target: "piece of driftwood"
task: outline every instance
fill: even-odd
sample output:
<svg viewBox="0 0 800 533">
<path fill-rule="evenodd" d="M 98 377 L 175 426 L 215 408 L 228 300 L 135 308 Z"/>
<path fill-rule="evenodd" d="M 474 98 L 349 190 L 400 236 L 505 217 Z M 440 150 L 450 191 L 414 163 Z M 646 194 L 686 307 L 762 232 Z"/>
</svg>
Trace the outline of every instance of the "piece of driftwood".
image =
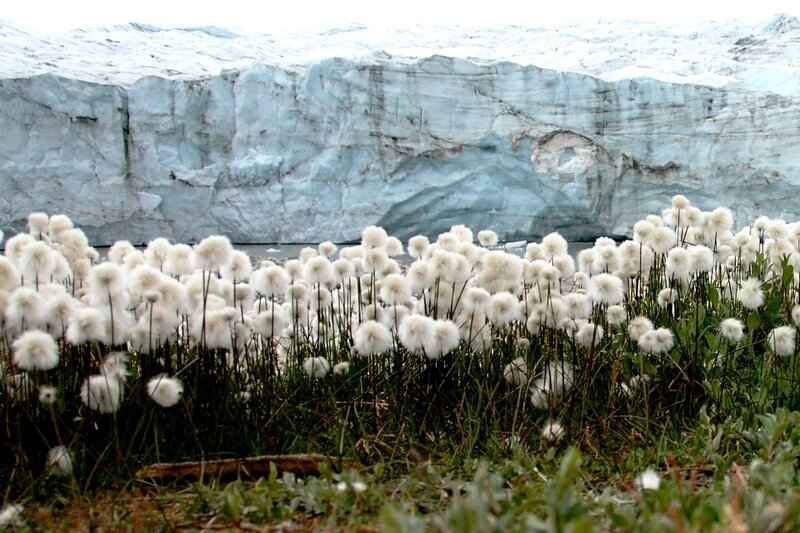
<svg viewBox="0 0 800 533">
<path fill-rule="evenodd" d="M 278 472 L 288 472 L 305 475 L 319 475 L 322 464 L 336 465 L 337 460 L 331 457 L 320 454 L 309 454 L 272 455 L 174 463 L 159 463 L 147 466 L 137 472 L 135 477 L 139 479 L 146 479 L 157 482 L 173 480 L 199 480 L 203 478 L 234 478 L 239 477 L 255 479 L 268 476 L 273 463 Z"/>
</svg>

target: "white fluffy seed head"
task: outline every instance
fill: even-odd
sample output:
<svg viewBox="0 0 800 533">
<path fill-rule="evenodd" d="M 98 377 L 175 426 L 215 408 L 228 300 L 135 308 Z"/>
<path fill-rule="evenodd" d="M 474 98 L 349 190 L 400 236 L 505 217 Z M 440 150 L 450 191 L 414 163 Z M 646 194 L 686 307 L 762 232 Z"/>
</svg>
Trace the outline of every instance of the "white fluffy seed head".
<svg viewBox="0 0 800 533">
<path fill-rule="evenodd" d="M 179 379 L 165 375 L 167 374 L 160 374 L 148 380 L 146 387 L 148 396 L 156 403 L 162 407 L 166 408 L 174 406 L 181 400 L 183 393 L 183 384 Z"/>
<path fill-rule="evenodd" d="M 528 369 L 526 361 L 523 357 L 518 357 L 505 365 L 503 371 L 503 379 L 510 385 L 515 386 L 519 386 L 527 382 L 528 378 Z"/>
<path fill-rule="evenodd" d="M 362 232 L 362 245 L 365 249 L 382 248 L 386 245 L 388 238 L 386 231 L 382 227 L 374 226 L 367 226 Z"/>
<path fill-rule="evenodd" d="M 653 323 L 647 318 L 643 316 L 638 316 L 631 321 L 628 327 L 628 331 L 631 338 L 636 341 L 646 332 L 654 329 Z"/>
<path fill-rule="evenodd" d="M 411 314 L 403 319 L 399 326 L 398 336 L 401 343 L 410 351 L 419 354 L 423 354 L 423 348 L 432 343 L 431 337 L 433 336 L 434 320 L 430 317 L 418 314 Z"/>
<path fill-rule="evenodd" d="M 13 364 L 19 368 L 28 371 L 38 370 L 45 371 L 56 367 L 59 361 L 59 351 L 56 343 L 52 336 L 45 332 L 38 330 L 31 330 L 23 333 L 12 343 L 13 355 Z"/>
<path fill-rule="evenodd" d="M 478 240 L 481 246 L 487 247 L 491 247 L 497 245 L 499 239 L 497 234 L 491 230 L 485 229 L 478 232 Z"/>
<path fill-rule="evenodd" d="M 776 354 L 780 356 L 788 356 L 793 355 L 795 351 L 796 329 L 794 326 L 780 326 L 773 329 L 768 336 L 768 344 L 771 350 Z"/>
<path fill-rule="evenodd" d="M 737 294 L 737 298 L 745 308 L 753 310 L 763 305 L 765 298 L 764 294 L 761 288 L 761 281 L 755 278 L 747 278 L 741 282 Z"/>
<path fill-rule="evenodd" d="M 733 318 L 728 318 L 721 321 L 719 327 L 720 334 L 729 341 L 734 342 L 740 341 L 744 336 L 744 325 L 740 320 Z"/>
<path fill-rule="evenodd" d="M 19 259 L 19 269 L 26 283 L 32 285 L 38 282 L 45 282 L 49 281 L 55 266 L 54 251 L 49 245 L 42 241 L 35 241 L 26 245 L 22 250 Z"/>
<path fill-rule="evenodd" d="M 328 361 L 325 357 L 309 357 L 304 360 L 303 365 L 304 372 L 310 377 L 314 379 L 320 379 L 326 376 L 330 370 L 330 365 Z"/>
<path fill-rule="evenodd" d="M 169 246 L 166 252 L 166 258 L 163 267 L 163 272 L 171 276 L 178 277 L 190 274 L 194 271 L 194 252 L 190 245 L 180 243 Z"/>
<path fill-rule="evenodd" d="M 403 254 L 403 246 L 401 241 L 397 238 L 393 236 L 389 236 L 386 242 L 385 248 L 386 252 L 389 257 L 395 257 Z"/>
<path fill-rule="evenodd" d="M 397 305 L 404 305 L 411 299 L 411 287 L 406 277 L 401 274 L 390 274 L 382 280 L 379 294 L 381 299 L 385 304 L 390 306 Z"/>
<path fill-rule="evenodd" d="M 326 256 L 317 255 L 307 260 L 303 266 L 303 277 L 308 284 L 313 285 L 326 285 L 334 282 L 334 271 L 330 261 Z"/>
<path fill-rule="evenodd" d="M 556 256 L 568 254 L 568 244 L 565 238 L 557 232 L 554 232 L 547 235 L 542 239 L 541 246 L 541 251 L 544 259 L 549 260 Z"/>
<path fill-rule="evenodd" d="M 107 254 L 109 261 L 122 265 L 127 255 L 136 251 L 135 247 L 128 240 L 120 240 L 113 243 L 109 249 Z"/>
<path fill-rule="evenodd" d="M 247 282 L 252 272 L 252 263 L 249 256 L 240 250 L 233 250 L 230 254 L 228 262 L 221 267 L 221 274 L 223 278 L 238 283 Z"/>
<path fill-rule="evenodd" d="M 73 472 L 73 463 L 71 454 L 65 446 L 61 445 L 57 445 L 48 451 L 46 464 L 48 473 L 57 476 L 70 476 Z"/>
<path fill-rule="evenodd" d="M 624 286 L 621 279 L 611 274 L 602 273 L 594 275 L 590 278 L 587 293 L 590 299 L 595 303 L 611 305 L 618 304 L 624 299 Z"/>
<path fill-rule="evenodd" d="M 455 225 L 450 228 L 450 232 L 454 234 L 458 239 L 460 241 L 466 243 L 472 243 L 474 238 L 473 233 L 471 229 L 464 225 L 458 224 L 460 225 Z"/>
<path fill-rule="evenodd" d="M 449 320 L 441 320 L 434 320 L 432 334 L 429 340 L 429 345 L 425 347 L 425 354 L 430 359 L 438 359 L 454 350 L 460 344 L 460 333 L 456 324 Z"/>
<path fill-rule="evenodd" d="M 73 223 L 69 217 L 63 214 L 57 214 L 51 216 L 48 223 L 48 233 L 51 239 L 51 240 L 60 242 L 62 233 L 73 228 L 74 227 Z"/>
<path fill-rule="evenodd" d="M 623 324 L 627 318 L 627 312 L 623 306 L 616 304 L 608 307 L 606 311 L 606 318 L 609 325 L 615 326 L 619 326 Z"/>
<path fill-rule="evenodd" d="M 162 271 L 165 263 L 168 257 L 168 252 L 171 246 L 170 242 L 165 238 L 159 237 L 149 242 L 143 254 L 144 259 L 147 265 L 160 271 Z"/>
<path fill-rule="evenodd" d="M 122 388 L 119 381 L 115 377 L 100 374 L 90 376 L 85 380 L 81 388 L 80 396 L 83 403 L 90 409 L 105 414 L 113 413 L 118 411 L 120 407 L 122 399 Z"/>
<path fill-rule="evenodd" d="M 426 236 L 421 235 L 417 235 L 410 238 L 408 242 L 408 254 L 415 259 L 421 259 L 426 253 L 430 245 L 429 240 Z"/>
<path fill-rule="evenodd" d="M 361 323 L 353 334 L 354 348 L 357 354 L 366 356 L 381 354 L 386 352 L 391 348 L 392 342 L 392 336 L 390 331 L 384 324 L 371 320 Z"/>
<path fill-rule="evenodd" d="M 55 403 L 57 399 L 57 391 L 55 387 L 43 385 L 39 387 L 38 398 L 39 402 L 45 405 L 51 405 Z"/>
<path fill-rule="evenodd" d="M 657 490 L 660 486 L 660 478 L 656 472 L 651 469 L 647 469 L 636 477 L 635 484 L 640 491 L 647 490 Z"/>
<path fill-rule="evenodd" d="M 27 222 L 29 233 L 37 237 L 46 234 L 49 222 L 49 217 L 46 213 L 40 212 L 35 212 L 28 215 Z"/>
<path fill-rule="evenodd" d="M 251 274 L 249 282 L 251 287 L 260 295 L 270 298 L 274 298 L 283 297 L 286 293 L 290 283 L 290 276 L 282 266 L 274 265 L 270 266 L 260 268 Z"/>
<path fill-rule="evenodd" d="M 337 246 L 333 242 L 329 241 L 322 241 L 318 246 L 318 250 L 319 254 L 325 257 L 330 259 L 335 254 L 337 250 Z"/>
<path fill-rule="evenodd" d="M 545 440 L 551 442 L 556 442 L 560 441 L 564 434 L 564 429 L 560 422 L 554 420 L 550 420 L 545 423 L 542 429 L 542 435 Z"/>
<path fill-rule="evenodd" d="M 218 235 L 212 235 L 201 240 L 194 248 L 194 258 L 196 268 L 206 271 L 217 271 L 227 263 L 233 250 L 230 240 L 226 236 Z"/>
<path fill-rule="evenodd" d="M 513 294 L 506 292 L 498 292 L 490 297 L 486 306 L 486 313 L 489 320 L 495 328 L 502 328 L 508 326 L 514 322 L 522 319 L 522 309 L 521 302 Z"/>
</svg>

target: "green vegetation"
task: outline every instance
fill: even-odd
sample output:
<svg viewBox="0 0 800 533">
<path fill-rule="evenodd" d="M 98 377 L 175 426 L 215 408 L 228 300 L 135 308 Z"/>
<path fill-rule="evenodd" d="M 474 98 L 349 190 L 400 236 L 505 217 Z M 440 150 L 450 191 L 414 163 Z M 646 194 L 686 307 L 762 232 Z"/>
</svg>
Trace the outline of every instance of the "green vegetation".
<svg viewBox="0 0 800 533">
<path fill-rule="evenodd" d="M 0 406 L 6 422 L 0 464 L 5 504 L 24 504 L 23 519 L 35 528 L 71 528 L 82 520 L 112 528 L 200 528 L 204 519 L 231 527 L 288 524 L 306 528 L 382 528 L 388 530 L 645 530 L 774 529 L 796 527 L 798 427 L 797 325 L 800 321 L 800 224 L 762 218 L 734 234 L 732 215 L 724 207 L 705 213 L 676 196 L 671 207 L 634 225 L 634 240 L 619 244 L 603 238 L 573 259 L 558 233 L 528 245 L 523 258 L 498 248 L 492 231 L 481 231 L 475 245 L 471 230 L 458 225 L 432 243 L 420 236 L 410 239 L 404 260 L 400 243 L 375 226 L 364 230 L 361 245 L 339 249 L 326 242 L 281 265 L 251 262 L 222 236 L 209 237 L 193 248 L 156 239 L 143 251 L 118 242 L 103 261 L 65 217 L 31 214 L 30 232 L 10 238 L 0 262 L 0 294 L 4 306 Z M 151 463 L 318 451 L 333 458 L 317 478 L 273 471 L 267 479 L 158 487 L 135 473 Z M 6 507 L 0 523 L 13 524 L 14 507 Z M 346 459 L 361 466 L 340 468 Z"/>
</svg>

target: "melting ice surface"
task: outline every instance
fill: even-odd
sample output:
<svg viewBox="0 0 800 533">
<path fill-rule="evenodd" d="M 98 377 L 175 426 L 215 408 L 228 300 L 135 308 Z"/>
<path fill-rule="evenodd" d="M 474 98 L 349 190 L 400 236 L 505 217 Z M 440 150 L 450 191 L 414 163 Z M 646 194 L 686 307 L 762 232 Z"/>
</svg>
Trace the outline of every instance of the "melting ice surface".
<svg viewBox="0 0 800 533">
<path fill-rule="evenodd" d="M 363 227 L 377 223 L 402 239 L 420 232 L 433 236 L 455 224 L 496 231 L 506 241 L 533 239 L 557 229 L 571 240 L 629 234 L 632 223 L 681 192 L 702 208 L 730 206 L 742 226 L 759 214 L 796 220 L 800 214 L 800 139 L 797 126 L 800 107 L 800 21 L 779 14 L 761 25 L 730 21 L 667 28 L 631 21 L 552 28 L 517 26 L 476 29 L 458 27 L 393 30 L 354 26 L 324 32 L 238 36 L 218 29 L 166 30 L 138 24 L 43 35 L 0 23 L 0 182 L 3 188 L 0 228 L 13 235 L 31 211 L 62 212 L 70 216 L 98 246 L 122 238 L 141 243 L 159 236 L 193 243 L 211 233 L 224 233 L 236 242 L 308 242 L 357 240 Z"/>
</svg>

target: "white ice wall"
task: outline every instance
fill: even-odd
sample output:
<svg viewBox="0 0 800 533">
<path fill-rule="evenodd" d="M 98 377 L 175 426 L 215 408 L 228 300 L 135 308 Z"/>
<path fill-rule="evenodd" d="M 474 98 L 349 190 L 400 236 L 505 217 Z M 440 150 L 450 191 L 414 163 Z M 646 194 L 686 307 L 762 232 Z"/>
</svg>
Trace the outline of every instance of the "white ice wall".
<svg viewBox="0 0 800 533">
<path fill-rule="evenodd" d="M 459 222 L 478 230 L 490 227 L 509 240 L 536 237 L 557 229 L 573 240 L 627 232 L 644 213 L 658 211 L 678 192 L 702 207 L 730 206 L 742 225 L 760 214 L 800 219 L 800 99 L 735 84 L 717 87 L 644 78 L 605 80 L 583 73 L 547 69 L 502 60 L 480 61 L 435 54 L 412 61 L 376 54 L 364 57 L 318 59 L 302 67 L 257 64 L 195 79 L 148 76 L 128 85 L 47 75 L 0 79 L 0 228 L 13 235 L 31 211 L 62 212 L 73 218 L 97 245 L 123 238 L 142 243 L 159 236 L 188 243 L 212 233 L 224 233 L 236 242 L 307 242 L 355 240 L 365 225 L 378 224 L 401 238 L 420 233 L 434 235 Z"/>
</svg>

